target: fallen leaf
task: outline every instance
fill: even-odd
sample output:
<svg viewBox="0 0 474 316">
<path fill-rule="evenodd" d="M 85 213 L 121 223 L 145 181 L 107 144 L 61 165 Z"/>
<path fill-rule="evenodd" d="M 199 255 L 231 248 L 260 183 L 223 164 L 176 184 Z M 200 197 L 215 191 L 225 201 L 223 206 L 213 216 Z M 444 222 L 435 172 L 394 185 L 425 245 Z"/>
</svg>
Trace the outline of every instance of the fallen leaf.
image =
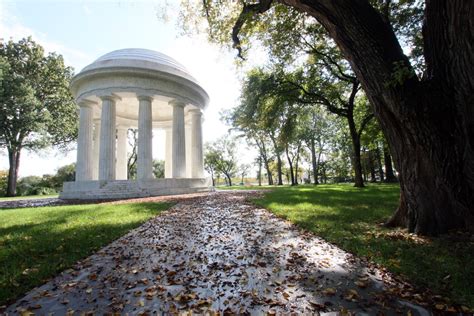
<svg viewBox="0 0 474 316">
<path fill-rule="evenodd" d="M 322 291 L 323 293 L 324 294 L 330 296 L 332 296 L 336 294 L 336 289 L 332 288 L 327 288 Z"/>
<path fill-rule="evenodd" d="M 91 273 L 93 274 L 89 274 L 88 278 L 90 279 L 88 280 L 94 280 L 92 281 L 97 280 L 97 274 L 95 273 Z"/>
<path fill-rule="evenodd" d="M 143 291 L 138 290 L 136 291 L 132 294 L 136 297 L 137 297 L 141 296 L 142 292 Z"/>
<path fill-rule="evenodd" d="M 443 310 L 447 307 L 443 304 L 436 304 L 435 307 L 437 310 Z"/>
<path fill-rule="evenodd" d="M 309 301 L 309 303 L 313 308 L 317 310 L 321 310 L 325 308 L 325 305 L 323 304 L 321 304 L 317 302 Z"/>
</svg>

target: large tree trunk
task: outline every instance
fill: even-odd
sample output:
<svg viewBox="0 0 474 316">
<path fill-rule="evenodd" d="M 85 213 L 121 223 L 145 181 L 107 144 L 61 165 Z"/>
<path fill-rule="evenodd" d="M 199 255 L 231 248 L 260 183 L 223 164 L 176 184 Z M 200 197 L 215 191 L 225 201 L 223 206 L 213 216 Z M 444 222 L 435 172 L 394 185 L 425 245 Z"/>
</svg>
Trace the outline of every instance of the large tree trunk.
<svg viewBox="0 0 474 316">
<path fill-rule="evenodd" d="M 9 163 L 9 170 L 7 188 L 6 196 L 8 197 L 12 197 L 16 196 L 16 191 L 18 175 L 19 170 L 20 158 L 21 148 L 14 148 L 10 147 L 9 149 L 8 147 Z"/>
<path fill-rule="evenodd" d="M 282 163 L 281 156 L 282 152 L 277 144 L 277 143 L 272 134 L 271 137 L 270 137 L 274 146 L 275 154 L 277 158 L 277 185 L 283 185 L 282 176 Z"/>
<path fill-rule="evenodd" d="M 364 183 L 362 171 L 361 156 L 361 152 L 360 137 L 357 131 L 352 112 L 347 118 L 351 137 L 353 150 L 352 156 L 352 160 L 353 168 L 355 174 L 354 183 L 355 181 L 354 187 L 364 187 Z"/>
<path fill-rule="evenodd" d="M 312 15 L 324 26 L 347 58 L 366 92 L 378 120 L 389 143 L 396 167 L 400 172 L 401 197 L 400 205 L 392 223 L 406 225 L 410 232 L 435 235 L 456 228 L 474 228 L 474 110 L 472 106 L 474 93 L 474 50 L 471 45 L 474 41 L 474 1 L 464 0 L 425 0 L 424 49 L 428 75 L 424 81 L 418 80 L 390 25 L 366 0 L 322 0 L 316 1 L 284 0 L 282 1 Z"/>
<path fill-rule="evenodd" d="M 324 166 L 322 170 L 322 176 L 324 185 L 325 184 L 327 184 L 327 180 L 326 167 Z"/>
<path fill-rule="evenodd" d="M 259 146 L 261 154 L 263 161 L 267 174 L 268 185 L 273 185 L 273 180 L 272 175 L 270 170 L 269 161 L 267 154 L 265 145 L 263 140 Z M 257 145 L 259 144 L 257 140 Z"/>
<path fill-rule="evenodd" d="M 289 168 L 291 180 L 291 184 L 292 186 L 295 185 L 295 179 L 293 167 L 293 164 L 289 154 L 288 147 L 288 146 L 285 147 L 287 159 L 289 164 Z"/>
<path fill-rule="evenodd" d="M 268 185 L 273 185 L 273 179 L 272 174 L 270 168 L 268 159 L 265 159 L 265 163 L 264 161 L 265 167 L 267 174 Z"/>
<path fill-rule="evenodd" d="M 385 171 L 386 175 L 385 182 L 389 183 L 393 183 L 398 181 L 394 173 L 392 163 L 392 158 L 389 151 L 388 146 L 385 145 L 384 148 L 384 159 Z"/>
<path fill-rule="evenodd" d="M 280 153 L 278 153 L 276 154 L 277 158 L 277 173 L 278 181 L 277 185 L 283 185 L 282 176 L 282 162 Z"/>
<path fill-rule="evenodd" d="M 315 185 L 319 184 L 318 181 L 318 167 L 316 155 L 315 142 L 314 138 L 311 138 L 310 148 L 311 154 L 312 165 L 313 177 L 313 184 Z"/>
<path fill-rule="evenodd" d="M 298 170 L 299 166 L 300 152 L 301 143 L 299 143 L 297 148 L 296 155 L 295 159 L 294 157 L 295 165 L 295 185 L 298 185 L 299 183 L 299 174 Z"/>
<path fill-rule="evenodd" d="M 228 183 L 228 186 L 232 186 L 232 181 L 230 175 L 226 175 L 228 174 L 225 175 Z"/>
<path fill-rule="evenodd" d="M 299 165 L 299 154 L 296 158 L 295 163 L 295 185 L 298 185 L 299 183 L 298 179 L 299 175 L 298 169 Z"/>
<path fill-rule="evenodd" d="M 261 186 L 262 186 L 262 159 L 260 159 L 262 158 L 258 159 L 258 163 L 259 167 L 258 172 L 258 185 Z"/>
</svg>

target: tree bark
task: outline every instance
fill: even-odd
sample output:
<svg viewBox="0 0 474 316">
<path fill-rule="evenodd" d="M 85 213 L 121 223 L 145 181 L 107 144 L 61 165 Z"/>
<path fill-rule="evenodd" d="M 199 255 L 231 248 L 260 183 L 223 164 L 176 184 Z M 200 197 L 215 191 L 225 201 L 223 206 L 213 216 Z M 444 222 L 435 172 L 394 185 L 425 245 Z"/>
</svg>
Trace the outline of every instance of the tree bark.
<svg viewBox="0 0 474 316">
<path fill-rule="evenodd" d="M 228 182 L 228 186 L 232 186 L 232 181 L 230 176 L 226 174 L 226 177 Z"/>
<path fill-rule="evenodd" d="M 299 183 L 298 179 L 299 175 L 298 168 L 299 157 L 297 157 L 295 161 L 295 185 L 298 185 Z"/>
<path fill-rule="evenodd" d="M 347 117 L 352 143 L 353 151 L 352 155 L 352 159 L 353 169 L 355 174 L 354 181 L 355 182 L 354 187 L 364 187 L 364 183 L 362 171 L 361 157 L 361 153 L 360 137 L 357 131 L 352 111 Z"/>
<path fill-rule="evenodd" d="M 316 155 L 315 142 L 314 138 L 311 138 L 310 148 L 311 154 L 312 165 L 313 177 L 313 183 L 314 185 L 318 185 L 319 184 L 318 179 L 318 174 L 317 176 L 318 171 L 318 167 Z"/>
<path fill-rule="evenodd" d="M 385 182 L 390 183 L 394 183 L 398 181 L 397 178 L 394 173 L 392 163 L 392 158 L 390 154 L 389 150 L 387 146 L 384 146 L 384 159 L 385 171 L 386 175 Z"/>
<path fill-rule="evenodd" d="M 277 154 L 277 173 L 278 181 L 277 185 L 283 185 L 282 176 L 282 164 L 281 155 L 279 154 Z"/>
<path fill-rule="evenodd" d="M 285 148 L 287 159 L 289 164 L 289 168 L 291 180 L 291 185 L 294 186 L 295 184 L 295 178 L 293 168 L 292 159 L 290 157 L 288 149 L 288 146 L 285 147 Z"/>
<path fill-rule="evenodd" d="M 215 187 L 215 183 L 214 172 L 211 172 L 212 186 Z"/>
<path fill-rule="evenodd" d="M 451 229 L 474 228 L 474 110 L 473 106 L 474 71 L 474 51 L 471 46 L 474 41 L 474 1 L 458 0 L 425 0 L 424 39 L 424 48 L 427 71 L 425 79 L 420 82 L 403 52 L 391 26 L 366 0 L 322 0 L 316 1 L 282 0 L 286 3 L 313 16 L 324 26 L 348 60 L 366 92 L 378 120 L 389 143 L 391 154 L 400 173 L 401 196 L 398 210 L 394 217 L 404 219 L 391 223 L 406 225 L 410 232 L 432 235 L 446 232 Z"/>
<path fill-rule="evenodd" d="M 301 143 L 299 143 L 297 149 L 295 160 L 295 185 L 298 185 L 300 181 L 299 180 L 299 174 L 298 169 L 299 165 L 300 153 Z"/>
<path fill-rule="evenodd" d="M 273 135 L 271 135 L 271 139 L 274 146 L 275 154 L 277 158 L 277 185 L 283 185 L 282 176 L 282 168 L 281 151 L 279 146 L 278 146 L 276 141 Z"/>
<path fill-rule="evenodd" d="M 273 185 L 273 180 L 272 175 L 270 170 L 269 161 L 267 154 L 266 147 L 263 140 L 262 139 L 261 144 L 258 139 L 256 139 L 256 143 L 260 150 L 261 158 L 262 156 L 263 161 L 267 174 L 268 185 Z"/>
<path fill-rule="evenodd" d="M 9 170 L 7 187 L 6 196 L 8 197 L 12 197 L 16 196 L 16 191 L 18 175 L 20 160 L 21 147 L 17 148 L 11 147 L 8 148 L 9 162 Z"/>
<path fill-rule="evenodd" d="M 258 170 L 258 185 L 261 186 L 262 186 L 262 161 L 261 156 L 258 160 L 259 169 Z"/>
<path fill-rule="evenodd" d="M 273 181 L 272 173 L 271 172 L 268 159 L 265 159 L 265 166 L 267 173 L 267 175 L 268 185 L 272 185 L 274 184 Z"/>
<path fill-rule="evenodd" d="M 324 166 L 322 170 L 322 176 L 324 185 L 325 184 L 327 184 L 327 180 L 326 167 Z"/>
</svg>

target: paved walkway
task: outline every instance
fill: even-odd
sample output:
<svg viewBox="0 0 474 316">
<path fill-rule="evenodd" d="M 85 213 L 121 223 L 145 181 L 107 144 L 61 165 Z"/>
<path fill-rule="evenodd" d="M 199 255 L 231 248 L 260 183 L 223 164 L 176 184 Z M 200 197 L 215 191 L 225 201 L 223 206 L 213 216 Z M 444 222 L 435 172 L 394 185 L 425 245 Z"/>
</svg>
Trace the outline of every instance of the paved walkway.
<svg viewBox="0 0 474 316">
<path fill-rule="evenodd" d="M 35 289 L 7 309 L 8 313 L 15 314 L 23 310 L 29 310 L 38 315 L 47 314 L 61 315 L 74 311 L 76 315 L 87 312 L 98 314 L 113 312 L 124 314 L 174 314 L 190 311 L 194 313 L 211 313 L 218 310 L 223 314 L 287 314 L 292 312 L 310 314 L 333 314 L 338 311 L 349 311 L 361 314 L 374 315 L 381 311 L 385 315 L 400 313 L 427 314 L 425 310 L 393 296 L 391 289 L 406 286 L 393 281 L 388 274 L 367 265 L 351 255 L 313 235 L 298 230 L 294 226 L 265 210 L 256 208 L 244 200 L 247 196 L 254 193 L 217 192 L 182 201 L 172 208 L 134 230 L 39 288 Z"/>
</svg>

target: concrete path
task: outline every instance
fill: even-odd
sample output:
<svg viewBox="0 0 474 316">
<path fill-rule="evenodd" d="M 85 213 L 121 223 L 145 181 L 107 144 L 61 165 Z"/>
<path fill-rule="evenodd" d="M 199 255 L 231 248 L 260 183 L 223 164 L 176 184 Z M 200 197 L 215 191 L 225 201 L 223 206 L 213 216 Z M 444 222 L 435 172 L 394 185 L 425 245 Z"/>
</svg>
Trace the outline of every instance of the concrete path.
<svg viewBox="0 0 474 316">
<path fill-rule="evenodd" d="M 66 204 L 58 198 L 36 198 L 18 199 L 6 200 L 0 201 L 0 209 L 18 208 L 31 207 L 36 207 L 49 206 Z"/>
<path fill-rule="evenodd" d="M 246 197 L 255 193 L 216 192 L 182 201 L 172 208 L 134 230 L 39 288 L 35 289 L 7 309 L 7 313 L 14 314 L 28 310 L 38 315 L 49 314 L 59 315 L 92 313 L 97 315 L 107 313 L 134 314 L 177 314 L 191 311 L 195 314 L 254 314 L 325 314 L 332 315 L 342 311 L 370 315 L 383 314 L 424 315 L 429 314 L 426 310 L 391 294 L 407 285 L 394 280 L 386 273 L 368 265 L 349 254 L 311 234 L 302 232 L 289 223 L 263 209 L 259 209 L 245 201 Z"/>
</svg>

